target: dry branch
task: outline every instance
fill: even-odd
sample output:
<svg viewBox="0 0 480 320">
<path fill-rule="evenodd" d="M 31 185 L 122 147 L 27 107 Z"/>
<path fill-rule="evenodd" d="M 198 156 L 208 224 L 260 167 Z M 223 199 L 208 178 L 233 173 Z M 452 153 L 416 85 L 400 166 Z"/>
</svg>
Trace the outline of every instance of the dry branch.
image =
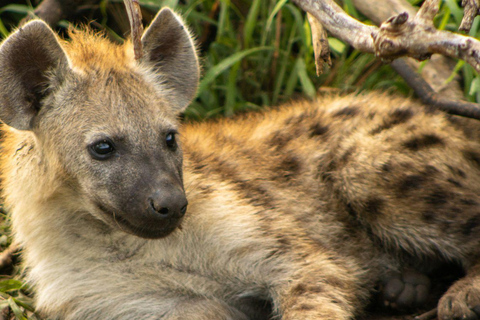
<svg viewBox="0 0 480 320">
<path fill-rule="evenodd" d="M 402 56 L 409 56 L 419 59 L 425 59 L 436 53 L 455 58 L 463 59 L 480 73 L 480 42 L 471 37 L 435 29 L 432 20 L 438 10 L 439 0 L 426 0 L 418 13 L 412 18 L 405 12 L 390 18 L 378 28 L 366 25 L 349 16 L 332 0 L 292 0 L 305 11 L 313 15 L 333 35 L 363 52 L 373 53 L 384 61 L 390 61 Z"/>
<path fill-rule="evenodd" d="M 409 70 L 410 66 L 402 59 L 398 59 L 392 62 L 392 66 L 405 80 L 415 91 L 423 103 L 434 106 L 443 111 L 452 114 L 480 120 L 480 109 L 477 104 L 464 101 L 456 100 L 447 98 L 436 93 L 424 79 L 413 70 Z"/>
<path fill-rule="evenodd" d="M 324 69 L 325 64 L 331 66 L 332 64 L 330 55 L 330 51 L 328 41 L 327 31 L 319 21 L 314 17 L 310 14 L 307 13 L 307 17 L 311 28 L 312 37 L 312 41 L 315 57 L 316 71 L 317 75 L 322 74 Z"/>
<path fill-rule="evenodd" d="M 480 14 L 480 1 L 478 0 L 462 0 L 462 5 L 464 8 L 464 16 L 460 25 L 459 30 L 462 31 L 469 32 L 473 23 L 474 18 L 479 14 Z"/>
<path fill-rule="evenodd" d="M 124 2 L 130 23 L 131 29 L 131 35 L 132 41 L 134 48 L 135 58 L 136 60 L 140 59 L 143 55 L 143 51 L 141 39 L 143 32 L 142 16 L 141 11 L 140 5 L 138 0 L 124 0 Z"/>
</svg>

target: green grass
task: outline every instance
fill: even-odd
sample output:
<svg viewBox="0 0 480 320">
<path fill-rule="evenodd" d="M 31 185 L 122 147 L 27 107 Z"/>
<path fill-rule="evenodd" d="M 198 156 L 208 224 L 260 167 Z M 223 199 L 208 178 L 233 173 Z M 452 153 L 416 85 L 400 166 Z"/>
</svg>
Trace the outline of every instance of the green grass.
<svg viewBox="0 0 480 320">
<path fill-rule="evenodd" d="M 203 69 L 203 74 L 197 97 L 185 114 L 187 118 L 198 119 L 225 116 L 273 105 L 300 98 L 313 99 L 320 88 L 331 87 L 347 92 L 378 89 L 412 95 L 412 91 L 390 67 L 379 62 L 371 54 L 363 54 L 336 39 L 329 39 L 334 66 L 318 78 L 315 73 L 311 35 L 305 14 L 290 1 L 282 0 L 141 0 L 145 18 L 149 20 L 160 7 L 167 6 L 174 8 L 184 16 L 197 38 Z M 99 6 L 84 10 L 85 19 L 80 18 L 73 23 L 95 20 L 93 27 L 104 30 L 115 41 L 121 41 L 128 27 L 121 0 L 103 1 Z M 0 278 L 0 311 L 8 306 L 14 319 L 36 319 L 28 289 L 21 281 L 15 280 L 19 273 L 16 268 L 12 274 Z M 32 5 L 27 1 L 7 2 L 0 0 L 0 38 L 6 37 L 25 15 L 32 12 Z M 458 74 L 462 80 L 466 100 L 480 102 L 480 79 L 472 67 L 459 60 L 450 78 Z M 439 29 L 457 31 L 463 12 L 455 0 L 445 0 L 435 21 Z M 355 9 L 350 0 L 344 0 L 343 8 L 357 19 L 366 20 Z M 480 24 L 477 18 L 470 34 L 480 38 Z M 60 32 L 73 22 L 61 21 L 58 26 Z M 9 241 L 5 236 L 0 236 L 0 246 L 5 247 Z M 6 234 L 9 230 L 0 230 L 0 234 Z M 417 5 L 422 1 L 410 0 Z"/>
</svg>

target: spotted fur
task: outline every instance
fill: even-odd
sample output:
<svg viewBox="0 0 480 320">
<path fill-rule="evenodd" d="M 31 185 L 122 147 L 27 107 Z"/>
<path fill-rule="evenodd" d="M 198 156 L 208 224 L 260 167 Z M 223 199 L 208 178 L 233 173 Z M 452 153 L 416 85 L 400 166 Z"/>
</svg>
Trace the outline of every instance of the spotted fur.
<svg viewBox="0 0 480 320">
<path fill-rule="evenodd" d="M 134 62 L 130 43 L 119 47 L 90 32 L 72 34 L 72 42 L 61 42 L 43 22 L 33 21 L 12 35 L 0 47 L 0 78 L 0 116 L 4 122 L 1 166 L 5 202 L 11 213 L 15 239 L 21 243 L 29 281 L 35 288 L 38 311 L 53 319 L 209 319 L 352 319 L 363 312 L 380 278 L 409 266 L 428 273 L 430 267 L 453 261 L 463 264 L 468 274 L 450 289 L 441 301 L 438 309 L 442 318 L 474 314 L 480 302 L 478 264 L 480 249 L 480 148 L 477 122 L 434 112 L 411 100 L 379 93 L 319 97 L 315 102 L 298 102 L 257 113 L 209 122 L 178 124 L 177 115 L 193 97 L 198 80 L 198 64 L 193 43 L 179 16 L 164 8 L 144 36 L 146 59 Z M 113 140 L 116 152 L 108 161 L 93 159 L 89 150 L 98 135 L 102 141 Z M 181 202 L 185 191 L 189 208 L 184 218 L 168 204 L 162 205 L 174 213 L 161 219 L 158 201 Z M 181 134 L 179 148 L 167 147 L 165 136 L 178 130 Z"/>
</svg>

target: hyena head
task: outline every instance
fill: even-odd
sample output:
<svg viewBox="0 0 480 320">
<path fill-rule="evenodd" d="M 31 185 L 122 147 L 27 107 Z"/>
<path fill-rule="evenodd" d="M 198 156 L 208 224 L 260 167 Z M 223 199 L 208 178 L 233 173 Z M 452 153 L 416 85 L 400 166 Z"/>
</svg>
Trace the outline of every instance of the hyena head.
<svg viewBox="0 0 480 320">
<path fill-rule="evenodd" d="M 186 211 L 187 203 L 182 180 L 182 157 L 181 148 L 177 140 L 178 116 L 195 95 L 199 76 L 198 60 L 193 42 L 181 19 L 169 9 L 162 9 L 142 36 L 143 58 L 134 60 L 132 45 L 117 46 L 90 31 L 71 33 L 72 41 L 62 42 L 43 21 L 30 22 L 7 38 L 0 48 L 0 119 L 16 133 L 30 136 L 34 144 L 33 151 L 43 169 L 31 174 L 49 175 L 53 185 L 48 187 L 57 189 L 56 195 L 70 195 L 66 202 L 78 212 L 85 211 L 111 226 L 144 238 L 159 238 L 167 235 L 177 227 Z"/>
</svg>

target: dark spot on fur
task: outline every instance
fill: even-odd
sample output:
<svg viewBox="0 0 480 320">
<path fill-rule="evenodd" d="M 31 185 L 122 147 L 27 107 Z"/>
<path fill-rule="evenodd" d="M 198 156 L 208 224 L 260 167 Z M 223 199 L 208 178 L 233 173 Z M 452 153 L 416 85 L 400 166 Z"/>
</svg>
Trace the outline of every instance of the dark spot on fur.
<svg viewBox="0 0 480 320">
<path fill-rule="evenodd" d="M 268 190 L 259 185 L 256 185 L 253 181 L 237 180 L 232 180 L 232 182 L 238 186 L 238 191 L 243 194 L 245 198 L 249 200 L 249 203 L 255 206 L 262 206 L 268 208 L 273 208 L 277 207 L 274 204 L 273 199 Z"/>
<path fill-rule="evenodd" d="M 328 132 L 329 128 L 328 126 L 324 126 L 319 123 L 316 123 L 312 125 L 310 129 L 310 135 L 311 137 L 324 135 L 324 134 Z"/>
<path fill-rule="evenodd" d="M 462 233 L 467 236 L 471 235 L 472 231 L 480 225 L 480 216 L 476 216 L 471 218 L 462 226 Z"/>
<path fill-rule="evenodd" d="M 367 214 L 380 215 L 384 206 L 385 201 L 383 199 L 372 197 L 365 202 L 365 210 Z"/>
<path fill-rule="evenodd" d="M 480 155 L 478 152 L 471 150 L 464 150 L 463 152 L 464 156 L 468 161 L 472 162 L 478 167 L 480 167 Z"/>
<path fill-rule="evenodd" d="M 354 218 L 358 218 L 358 213 L 354 209 L 350 203 L 346 203 L 346 205 L 345 206 L 347 211 L 350 216 Z"/>
<path fill-rule="evenodd" d="M 451 173 L 455 174 L 453 175 L 458 175 L 459 177 L 464 178 L 466 177 L 466 175 L 464 171 L 458 168 L 450 166 L 451 165 L 447 165 L 447 166 Z"/>
<path fill-rule="evenodd" d="M 249 179 L 244 172 L 239 172 L 235 162 L 230 162 L 229 160 L 216 157 L 212 155 L 208 159 L 211 165 L 207 167 L 210 172 L 218 174 L 222 179 L 230 181 L 234 186 L 235 189 L 240 193 L 242 198 L 246 199 L 251 205 L 258 207 L 262 207 L 270 209 L 276 207 L 273 196 L 268 189 L 262 186 L 262 182 L 255 179 Z"/>
<path fill-rule="evenodd" d="M 381 170 L 384 172 L 389 172 L 391 171 L 391 167 L 392 167 L 390 162 L 386 162 L 388 163 L 384 163 L 381 167 Z"/>
<path fill-rule="evenodd" d="M 413 117 L 414 113 L 412 110 L 413 109 L 398 109 L 394 110 L 391 114 L 391 120 L 394 121 L 395 124 L 402 123 L 407 121 Z"/>
<path fill-rule="evenodd" d="M 349 106 L 339 110 L 333 114 L 333 117 L 352 117 L 358 114 L 359 112 L 358 108 L 357 107 Z"/>
<path fill-rule="evenodd" d="M 316 308 L 313 305 L 304 303 L 302 305 L 301 303 L 298 307 L 299 310 L 312 310 Z"/>
<path fill-rule="evenodd" d="M 439 172 L 440 172 L 437 168 L 431 165 L 427 165 L 426 164 L 425 169 L 422 173 L 425 177 L 433 176 L 433 175 L 438 173 Z"/>
<path fill-rule="evenodd" d="M 414 112 L 410 109 L 397 109 L 391 113 L 390 118 L 386 119 L 383 123 L 376 128 L 369 132 L 373 135 L 375 135 L 383 131 L 391 128 L 397 125 L 404 123 L 414 116 Z"/>
<path fill-rule="evenodd" d="M 198 163 L 194 163 L 193 165 L 193 169 L 196 171 L 202 171 L 202 168 L 203 170 L 206 166 L 206 164 Z"/>
<path fill-rule="evenodd" d="M 423 198 L 426 202 L 426 203 L 434 206 L 438 206 L 446 204 L 450 198 L 451 194 L 442 189 L 438 189 Z"/>
<path fill-rule="evenodd" d="M 345 153 L 341 156 L 340 161 L 341 164 L 344 165 L 349 161 L 349 159 L 354 152 L 356 151 L 356 147 L 354 146 L 350 146 Z"/>
<path fill-rule="evenodd" d="M 309 291 L 313 293 L 317 293 L 315 294 L 322 293 L 324 290 L 324 288 L 320 286 L 311 286 L 310 288 L 309 286 Z"/>
<path fill-rule="evenodd" d="M 286 119 L 284 123 L 288 126 L 294 124 L 292 125 L 296 125 L 303 122 L 307 116 L 303 113 L 299 115 L 295 115 L 291 117 Z"/>
<path fill-rule="evenodd" d="M 282 236 L 278 236 L 277 239 L 278 242 L 281 247 L 286 250 L 290 248 L 291 247 L 291 243 L 290 239 L 287 238 Z"/>
<path fill-rule="evenodd" d="M 443 145 L 444 143 L 442 139 L 436 135 L 432 134 L 424 134 L 418 137 L 414 137 L 407 141 L 403 143 L 403 146 L 408 149 L 413 151 L 417 151 L 421 149 L 431 147 L 437 145 Z"/>
<path fill-rule="evenodd" d="M 332 172 L 336 170 L 337 166 L 336 160 L 332 159 L 329 162 L 327 159 L 327 163 L 325 167 L 323 165 L 320 165 L 319 170 L 321 174 L 320 174 L 323 181 L 328 183 L 329 182 L 333 182 L 334 180 L 334 176 L 333 178 Z"/>
<path fill-rule="evenodd" d="M 277 150 L 282 149 L 291 141 L 292 137 L 292 136 L 287 134 L 284 132 L 280 131 L 276 131 L 271 135 L 270 139 L 269 144 Z"/>
<path fill-rule="evenodd" d="M 472 199 L 460 199 L 460 202 L 465 205 L 472 206 L 478 205 L 478 202 Z"/>
<path fill-rule="evenodd" d="M 451 184 L 457 187 L 461 188 L 462 186 L 462 184 L 458 181 L 454 179 L 450 178 L 448 178 L 447 181 Z"/>
<path fill-rule="evenodd" d="M 436 216 L 434 212 L 430 211 L 426 211 L 422 213 L 422 218 L 425 222 L 430 223 L 434 221 Z"/>
<path fill-rule="evenodd" d="M 411 174 L 413 175 L 409 175 L 405 176 L 402 180 L 401 179 L 398 185 L 398 193 L 400 196 L 404 196 L 410 191 L 414 190 L 418 190 L 426 180 L 424 176 L 423 175 L 415 174 Z"/>
<path fill-rule="evenodd" d="M 314 119 L 318 117 L 318 110 L 316 109 L 310 109 L 303 111 L 301 114 L 295 115 L 285 120 L 284 124 L 288 126 L 293 125 L 297 125 L 305 123 L 306 120 L 310 120 Z"/>
<path fill-rule="evenodd" d="M 301 164 L 298 158 L 294 156 L 287 156 L 280 164 L 279 169 L 283 171 L 283 176 L 288 179 L 289 179 L 293 176 L 297 175 L 301 168 Z"/>
<path fill-rule="evenodd" d="M 305 285 L 301 283 L 292 288 L 291 291 L 292 295 L 302 295 L 307 292 L 307 289 Z"/>
</svg>

